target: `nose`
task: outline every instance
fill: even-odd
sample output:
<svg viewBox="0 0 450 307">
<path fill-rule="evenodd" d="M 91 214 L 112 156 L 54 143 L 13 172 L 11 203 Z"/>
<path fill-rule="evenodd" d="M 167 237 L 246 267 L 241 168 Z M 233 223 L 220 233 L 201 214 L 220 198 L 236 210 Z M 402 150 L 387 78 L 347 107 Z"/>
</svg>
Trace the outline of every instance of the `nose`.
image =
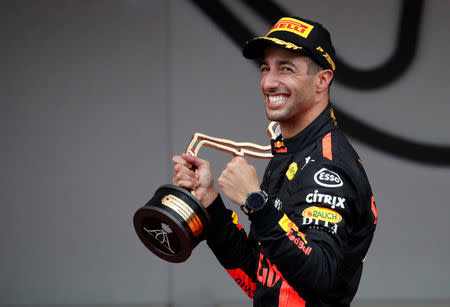
<svg viewBox="0 0 450 307">
<path fill-rule="evenodd" d="M 260 85 L 263 92 L 271 92 L 279 88 L 280 82 L 279 78 L 277 73 L 273 71 L 266 71 L 262 76 L 261 78 Z"/>
</svg>

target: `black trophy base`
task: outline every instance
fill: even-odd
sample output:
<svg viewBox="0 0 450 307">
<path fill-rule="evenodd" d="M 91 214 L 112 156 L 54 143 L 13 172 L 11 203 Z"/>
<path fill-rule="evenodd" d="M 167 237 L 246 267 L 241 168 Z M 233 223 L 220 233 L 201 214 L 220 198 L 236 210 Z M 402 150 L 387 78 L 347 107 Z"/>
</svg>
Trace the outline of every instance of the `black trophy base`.
<svg viewBox="0 0 450 307">
<path fill-rule="evenodd" d="M 157 256 L 169 262 L 178 263 L 186 261 L 190 256 L 193 250 L 202 240 L 206 239 L 209 228 L 210 218 L 204 206 L 187 190 L 173 185 L 162 185 L 155 193 L 153 197 L 147 204 L 136 211 L 133 219 L 134 227 L 139 238 L 146 247 Z"/>
</svg>

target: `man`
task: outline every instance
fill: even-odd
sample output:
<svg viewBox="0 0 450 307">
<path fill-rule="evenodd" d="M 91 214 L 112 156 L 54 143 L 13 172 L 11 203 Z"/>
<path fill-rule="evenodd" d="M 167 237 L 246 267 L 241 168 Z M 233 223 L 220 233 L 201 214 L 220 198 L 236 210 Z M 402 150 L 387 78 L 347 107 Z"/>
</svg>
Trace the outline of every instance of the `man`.
<svg viewBox="0 0 450 307">
<path fill-rule="evenodd" d="M 237 222 L 236 214 L 225 207 L 214 185 L 214 181 L 208 161 L 184 154 L 173 158 L 175 173 L 172 183 L 193 190 L 211 215 L 212 227 L 207 243 L 226 270 L 254 302 L 254 306 L 348 306 L 356 293 L 362 270 L 362 263 L 371 242 L 377 221 L 377 212 L 369 183 L 358 156 L 339 129 L 329 102 L 329 88 L 335 68 L 334 61 L 335 54 L 328 31 L 318 23 L 296 17 L 279 19 L 265 37 L 256 38 L 248 42 L 243 49 L 243 55 L 247 58 L 261 60 L 261 87 L 268 119 L 279 122 L 282 134 L 272 141 L 272 152 L 274 156 L 269 163 L 260 185 L 255 170 L 243 157 L 236 157 L 227 165 L 218 180 L 221 191 L 247 214 L 251 222 L 249 237 Z"/>
</svg>

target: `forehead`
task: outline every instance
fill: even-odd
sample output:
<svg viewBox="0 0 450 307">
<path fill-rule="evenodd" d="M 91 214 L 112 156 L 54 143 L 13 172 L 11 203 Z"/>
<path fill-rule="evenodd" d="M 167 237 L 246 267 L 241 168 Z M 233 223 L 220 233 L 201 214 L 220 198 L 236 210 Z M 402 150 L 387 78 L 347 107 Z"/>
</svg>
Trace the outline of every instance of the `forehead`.
<svg viewBox="0 0 450 307">
<path fill-rule="evenodd" d="M 291 62 L 295 64 L 304 63 L 306 63 L 306 56 L 301 54 L 290 51 L 283 48 L 278 47 L 274 46 L 267 46 L 264 51 L 263 61 L 266 63 L 272 62 L 276 63 L 282 61 L 286 61 Z"/>
</svg>

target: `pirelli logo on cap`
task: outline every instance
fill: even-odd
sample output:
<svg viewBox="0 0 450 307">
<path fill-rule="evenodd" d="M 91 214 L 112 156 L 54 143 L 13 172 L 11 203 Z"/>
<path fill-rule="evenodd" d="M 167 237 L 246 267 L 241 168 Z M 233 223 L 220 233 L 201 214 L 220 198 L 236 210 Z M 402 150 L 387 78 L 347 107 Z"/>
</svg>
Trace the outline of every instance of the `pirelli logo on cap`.
<svg viewBox="0 0 450 307">
<path fill-rule="evenodd" d="M 266 37 L 273 32 L 278 31 L 286 31 L 291 32 L 300 36 L 304 38 L 307 38 L 314 26 L 299 20 L 291 18 L 282 18 L 277 22 L 271 30 L 267 33 Z"/>
</svg>

